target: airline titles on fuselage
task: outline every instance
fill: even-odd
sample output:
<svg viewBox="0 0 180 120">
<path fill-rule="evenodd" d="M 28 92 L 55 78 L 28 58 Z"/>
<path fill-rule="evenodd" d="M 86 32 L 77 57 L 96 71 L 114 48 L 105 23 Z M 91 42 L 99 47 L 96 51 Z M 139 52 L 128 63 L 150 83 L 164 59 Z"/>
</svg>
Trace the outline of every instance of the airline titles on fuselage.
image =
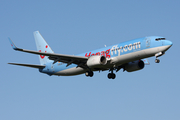
<svg viewBox="0 0 180 120">
<path fill-rule="evenodd" d="M 114 45 L 112 48 L 105 51 L 98 52 L 96 53 L 92 53 L 90 52 L 85 54 L 85 57 L 89 57 L 95 55 L 99 55 L 107 57 L 105 58 L 109 58 L 112 56 L 110 55 L 117 54 L 117 52 L 119 57 L 121 54 L 121 53 L 133 50 L 136 50 L 141 48 L 141 42 L 135 42 L 135 43 L 127 45 L 121 46 L 119 47 L 118 45 Z"/>
</svg>

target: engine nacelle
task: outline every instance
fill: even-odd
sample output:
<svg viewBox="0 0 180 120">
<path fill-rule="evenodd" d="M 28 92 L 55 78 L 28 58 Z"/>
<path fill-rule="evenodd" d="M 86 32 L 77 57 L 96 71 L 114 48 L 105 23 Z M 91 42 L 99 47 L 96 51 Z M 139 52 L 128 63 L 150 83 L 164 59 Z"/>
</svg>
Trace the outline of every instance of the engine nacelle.
<svg viewBox="0 0 180 120">
<path fill-rule="evenodd" d="M 143 69 L 145 64 L 144 63 L 142 60 L 136 60 L 138 61 L 129 62 L 126 66 L 125 64 L 125 69 L 127 72 L 131 72 Z"/>
<path fill-rule="evenodd" d="M 99 66 L 104 65 L 107 63 L 107 60 L 105 56 L 93 56 L 89 57 L 89 58 L 87 62 L 87 66 L 90 67 L 90 68 Z"/>
</svg>

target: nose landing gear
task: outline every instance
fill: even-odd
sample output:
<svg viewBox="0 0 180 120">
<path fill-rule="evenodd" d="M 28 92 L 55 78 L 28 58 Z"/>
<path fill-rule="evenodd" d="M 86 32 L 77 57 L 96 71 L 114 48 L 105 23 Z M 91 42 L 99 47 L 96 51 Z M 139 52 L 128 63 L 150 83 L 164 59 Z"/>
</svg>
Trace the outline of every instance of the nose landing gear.
<svg viewBox="0 0 180 120">
<path fill-rule="evenodd" d="M 161 61 L 157 58 L 165 54 L 165 52 L 160 52 L 154 55 L 156 56 L 155 63 L 159 63 Z"/>
<path fill-rule="evenodd" d="M 155 60 L 155 63 L 159 63 L 160 61 L 157 57 Z"/>
</svg>

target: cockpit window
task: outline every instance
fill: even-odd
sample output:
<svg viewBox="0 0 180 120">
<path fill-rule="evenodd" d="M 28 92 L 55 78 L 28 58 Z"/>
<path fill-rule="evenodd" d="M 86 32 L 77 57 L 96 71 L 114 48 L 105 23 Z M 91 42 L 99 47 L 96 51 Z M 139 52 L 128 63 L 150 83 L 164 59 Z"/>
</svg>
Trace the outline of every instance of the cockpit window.
<svg viewBox="0 0 180 120">
<path fill-rule="evenodd" d="M 157 41 L 162 40 L 166 40 L 166 38 L 156 38 L 155 40 Z"/>
</svg>

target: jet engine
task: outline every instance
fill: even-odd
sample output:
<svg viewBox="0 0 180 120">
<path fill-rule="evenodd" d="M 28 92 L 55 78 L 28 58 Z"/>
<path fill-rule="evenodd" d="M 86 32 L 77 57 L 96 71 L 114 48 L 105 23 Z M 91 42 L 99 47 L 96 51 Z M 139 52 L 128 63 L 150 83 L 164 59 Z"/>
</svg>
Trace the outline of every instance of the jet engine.
<svg viewBox="0 0 180 120">
<path fill-rule="evenodd" d="M 89 57 L 89 58 L 87 62 L 87 66 L 90 67 L 90 68 L 99 66 L 104 65 L 107 63 L 107 60 L 105 56 L 93 56 Z"/>
<path fill-rule="evenodd" d="M 143 69 L 145 64 L 144 63 L 142 60 L 136 60 L 138 61 L 129 62 L 126 66 L 125 64 L 125 69 L 127 72 L 131 72 Z"/>
</svg>

